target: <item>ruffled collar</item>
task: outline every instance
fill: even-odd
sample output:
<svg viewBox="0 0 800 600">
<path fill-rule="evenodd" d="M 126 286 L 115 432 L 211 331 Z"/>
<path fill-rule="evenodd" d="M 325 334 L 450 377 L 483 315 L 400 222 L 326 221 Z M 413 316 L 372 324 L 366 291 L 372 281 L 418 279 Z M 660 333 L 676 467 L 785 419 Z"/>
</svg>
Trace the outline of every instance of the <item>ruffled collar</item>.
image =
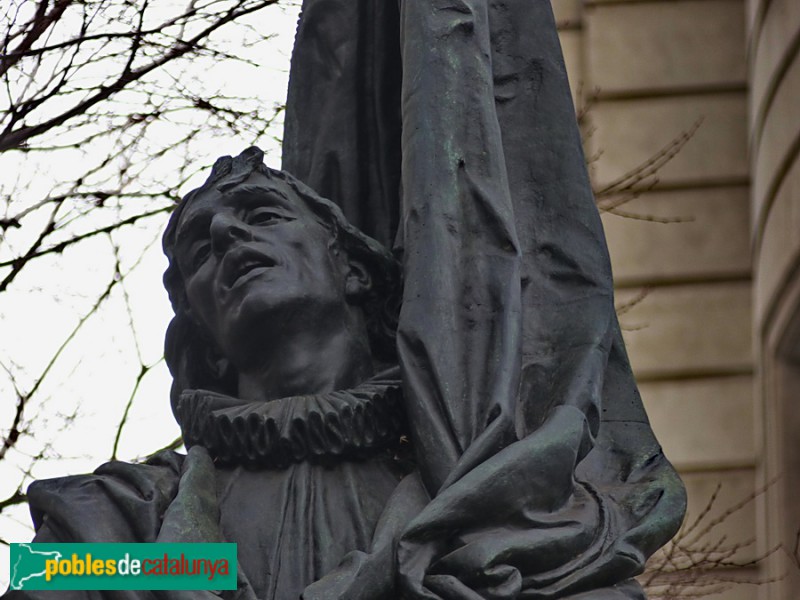
<svg viewBox="0 0 800 600">
<path fill-rule="evenodd" d="M 405 419 L 398 370 L 394 369 L 377 376 L 353 389 L 314 395 L 293 396 L 268 402 L 249 402 L 219 393 L 203 390 L 187 390 L 181 394 L 177 407 L 177 417 L 186 447 L 202 444 L 218 463 L 229 465 L 239 464 L 253 468 L 287 468 L 290 464 L 306 461 L 325 462 L 351 458 L 365 458 L 396 446 L 405 432 Z"/>
</svg>

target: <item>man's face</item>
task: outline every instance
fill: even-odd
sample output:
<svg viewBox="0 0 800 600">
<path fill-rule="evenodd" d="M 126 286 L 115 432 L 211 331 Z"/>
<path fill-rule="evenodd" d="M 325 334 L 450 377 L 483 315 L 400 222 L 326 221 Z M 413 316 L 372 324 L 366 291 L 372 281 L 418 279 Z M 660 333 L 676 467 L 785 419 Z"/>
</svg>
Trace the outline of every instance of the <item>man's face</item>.
<svg viewBox="0 0 800 600">
<path fill-rule="evenodd" d="M 176 256 L 185 284 L 190 310 L 233 363 L 242 369 L 248 359 L 261 355 L 265 344 L 280 345 L 282 336 L 296 333 L 299 327 L 315 331 L 347 306 L 345 297 L 346 259 L 332 249 L 332 235 L 284 182 L 255 173 L 243 183 L 225 192 L 208 191 L 195 198 L 185 209 L 178 224 L 176 240 Z"/>
</svg>

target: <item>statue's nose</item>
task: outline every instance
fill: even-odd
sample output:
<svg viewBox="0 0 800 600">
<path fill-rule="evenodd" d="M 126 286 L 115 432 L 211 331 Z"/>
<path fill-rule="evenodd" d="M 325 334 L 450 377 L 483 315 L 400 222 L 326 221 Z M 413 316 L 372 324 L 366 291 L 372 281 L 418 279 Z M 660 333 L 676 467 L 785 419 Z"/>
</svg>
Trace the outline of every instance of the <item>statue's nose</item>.
<svg viewBox="0 0 800 600">
<path fill-rule="evenodd" d="M 247 225 L 234 215 L 226 213 L 218 213 L 213 217 L 210 227 L 210 233 L 212 248 L 215 253 L 221 254 L 227 251 L 233 244 L 243 241 L 248 241 L 251 237 Z"/>
</svg>

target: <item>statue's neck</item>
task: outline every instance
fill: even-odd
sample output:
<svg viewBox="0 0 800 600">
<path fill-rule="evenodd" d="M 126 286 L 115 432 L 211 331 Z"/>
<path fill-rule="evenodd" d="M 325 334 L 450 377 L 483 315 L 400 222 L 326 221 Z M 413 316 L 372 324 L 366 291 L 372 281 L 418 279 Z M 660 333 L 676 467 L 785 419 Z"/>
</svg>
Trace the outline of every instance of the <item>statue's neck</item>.
<svg viewBox="0 0 800 600">
<path fill-rule="evenodd" d="M 281 341 L 279 351 L 263 357 L 250 367 L 239 371 L 239 398 L 250 401 L 267 401 L 296 395 L 317 394 L 354 387 L 370 377 L 373 372 L 370 352 L 365 336 L 354 336 L 351 331 L 344 329 L 336 334 L 320 336 L 315 332 L 304 331 Z"/>
</svg>

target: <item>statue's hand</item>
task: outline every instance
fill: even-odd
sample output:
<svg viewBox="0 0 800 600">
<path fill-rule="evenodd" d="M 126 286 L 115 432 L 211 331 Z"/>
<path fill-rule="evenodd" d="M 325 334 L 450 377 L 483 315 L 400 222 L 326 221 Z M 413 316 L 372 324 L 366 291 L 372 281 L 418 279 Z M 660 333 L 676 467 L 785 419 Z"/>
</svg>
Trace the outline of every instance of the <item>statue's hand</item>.
<svg viewBox="0 0 800 600">
<path fill-rule="evenodd" d="M 183 464 L 178 492 L 165 514 L 157 539 L 161 543 L 211 543 L 223 541 L 219 526 L 220 513 L 216 490 L 215 469 L 212 461 L 206 449 L 200 446 L 192 446 Z"/>
</svg>

